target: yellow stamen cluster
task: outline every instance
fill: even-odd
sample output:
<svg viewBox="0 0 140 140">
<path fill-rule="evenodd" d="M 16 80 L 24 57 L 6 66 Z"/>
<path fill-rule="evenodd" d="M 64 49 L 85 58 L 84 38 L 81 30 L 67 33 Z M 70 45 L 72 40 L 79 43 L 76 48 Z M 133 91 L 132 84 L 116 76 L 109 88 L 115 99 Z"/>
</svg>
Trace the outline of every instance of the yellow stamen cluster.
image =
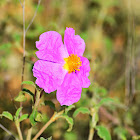
<svg viewBox="0 0 140 140">
<path fill-rule="evenodd" d="M 64 65 L 64 69 L 68 70 L 68 73 L 71 73 L 77 71 L 75 70 L 80 71 L 79 67 L 80 68 L 81 65 L 82 67 L 82 60 L 81 62 L 80 57 L 76 56 L 78 55 L 70 54 L 70 55 L 68 58 L 64 58 L 65 64 Z"/>
</svg>

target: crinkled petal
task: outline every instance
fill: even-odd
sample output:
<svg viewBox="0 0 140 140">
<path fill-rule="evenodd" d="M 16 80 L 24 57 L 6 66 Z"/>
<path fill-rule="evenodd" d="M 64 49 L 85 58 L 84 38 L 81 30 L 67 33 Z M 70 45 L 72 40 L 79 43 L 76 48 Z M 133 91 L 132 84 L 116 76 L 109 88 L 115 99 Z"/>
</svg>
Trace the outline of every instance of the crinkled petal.
<svg viewBox="0 0 140 140">
<path fill-rule="evenodd" d="M 36 54 L 39 59 L 46 60 L 53 62 L 55 62 L 59 63 L 63 62 L 63 58 L 64 58 L 68 57 L 68 53 L 66 48 L 63 44 L 61 35 L 58 33 L 54 31 L 50 31 L 46 32 L 40 35 L 39 40 L 40 41 L 36 41 L 36 47 L 40 50 L 36 52 Z"/>
<path fill-rule="evenodd" d="M 75 35 L 75 30 L 72 28 L 66 28 L 64 38 L 64 43 L 66 47 L 69 54 L 77 54 L 78 56 L 82 56 L 84 52 L 85 48 L 85 43 L 83 39 L 78 35 Z"/>
<path fill-rule="evenodd" d="M 76 102 L 78 102 L 81 96 L 82 89 L 81 84 L 81 83 L 77 77 L 75 73 L 67 74 L 69 73 L 67 73 L 62 84 L 62 85 L 57 88 L 57 99 L 60 103 L 62 105 L 67 105 L 67 106 L 71 105 Z"/>
<path fill-rule="evenodd" d="M 33 69 L 33 73 L 34 77 L 36 77 L 37 78 L 36 83 L 39 87 L 44 89 L 45 91 L 45 92 L 49 93 L 55 91 L 59 85 L 61 85 L 67 72 L 67 71 L 64 70 L 62 64 L 54 63 L 46 61 L 41 60 L 37 60 L 39 61 L 35 62 Z"/>
<path fill-rule="evenodd" d="M 83 88 L 88 88 L 90 84 L 90 80 L 88 79 L 90 68 L 90 64 L 88 59 L 84 57 L 80 57 L 80 58 L 82 62 L 82 66 L 80 67 L 80 71 L 77 71 L 76 74 L 81 82 Z"/>
</svg>

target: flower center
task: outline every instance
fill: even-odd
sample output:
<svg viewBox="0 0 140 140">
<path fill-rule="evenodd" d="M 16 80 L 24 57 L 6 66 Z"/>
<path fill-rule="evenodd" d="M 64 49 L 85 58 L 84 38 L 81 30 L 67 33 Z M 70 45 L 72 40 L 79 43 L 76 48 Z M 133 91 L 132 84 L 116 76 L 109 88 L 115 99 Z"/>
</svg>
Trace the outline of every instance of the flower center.
<svg viewBox="0 0 140 140">
<path fill-rule="evenodd" d="M 81 65 L 82 67 L 82 60 L 81 62 L 80 57 L 76 56 L 78 55 L 70 54 L 70 56 L 66 58 L 64 58 L 65 63 L 63 67 L 64 67 L 64 69 L 68 70 L 68 73 L 71 73 L 77 71 L 75 70 L 80 71 L 79 67 L 80 68 Z"/>
</svg>

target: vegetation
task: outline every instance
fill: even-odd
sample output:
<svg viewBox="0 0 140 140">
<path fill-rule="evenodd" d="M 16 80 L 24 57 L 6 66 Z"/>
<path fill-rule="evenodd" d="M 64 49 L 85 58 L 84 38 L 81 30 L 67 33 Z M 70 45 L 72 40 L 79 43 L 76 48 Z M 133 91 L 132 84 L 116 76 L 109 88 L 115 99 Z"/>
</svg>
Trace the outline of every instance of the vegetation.
<svg viewBox="0 0 140 140">
<path fill-rule="evenodd" d="M 139 1 L 135 0 L 105 0 L 45 0 L 15 0 L 11 1 L 5 0 L 0 0 L 0 7 L 1 11 L 0 18 L 0 139 L 18 139 L 23 140 L 38 139 L 42 140 L 46 139 L 51 140 L 112 140 L 140 140 L 140 115 L 139 111 L 140 103 L 140 72 L 140 59 L 139 55 L 140 50 L 139 43 L 140 31 L 139 18 L 140 12 Z M 34 64 L 38 59 L 35 53 L 37 50 L 35 42 L 39 40 L 40 34 L 47 31 L 56 31 L 64 37 L 64 32 L 67 26 L 75 29 L 76 33 L 82 37 L 86 44 L 86 49 L 84 55 L 89 59 L 91 71 L 89 77 L 91 84 L 89 87 L 82 90 L 81 99 L 76 103 L 70 106 L 61 106 L 56 97 L 56 91 L 50 94 L 46 93 L 35 84 L 36 79 L 33 75 L 32 69 Z"/>
</svg>

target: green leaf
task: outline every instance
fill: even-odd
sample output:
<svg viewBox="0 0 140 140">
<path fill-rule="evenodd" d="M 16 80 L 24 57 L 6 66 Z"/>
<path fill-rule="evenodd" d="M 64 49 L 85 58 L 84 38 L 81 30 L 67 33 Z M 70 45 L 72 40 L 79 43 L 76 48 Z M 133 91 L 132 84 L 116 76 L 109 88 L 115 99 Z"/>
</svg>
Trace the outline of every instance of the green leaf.
<svg viewBox="0 0 140 140">
<path fill-rule="evenodd" d="M 38 110 L 33 110 L 33 111 L 30 116 L 29 119 L 31 123 L 32 126 L 35 126 L 36 124 L 35 118 L 37 111 Z"/>
<path fill-rule="evenodd" d="M 52 140 L 52 136 L 46 139 L 42 137 L 41 136 L 40 140 Z"/>
<path fill-rule="evenodd" d="M 102 98 L 104 99 L 100 99 L 102 100 L 95 106 L 99 108 L 100 107 L 104 104 L 106 104 L 110 102 L 114 102 L 115 101 L 111 98 Z"/>
<path fill-rule="evenodd" d="M 46 139 L 42 137 L 41 136 L 40 140 L 48 140 Z"/>
<path fill-rule="evenodd" d="M 85 40 L 89 39 L 88 38 L 88 37 L 87 33 L 82 32 L 80 35 L 81 38 Z"/>
<path fill-rule="evenodd" d="M 77 133 L 72 132 L 68 132 L 64 134 L 64 139 L 67 140 L 77 140 L 78 138 L 76 134 Z"/>
<path fill-rule="evenodd" d="M 12 36 L 13 38 L 16 42 L 20 42 L 21 38 L 21 35 L 20 34 L 15 32 Z"/>
<path fill-rule="evenodd" d="M 4 111 L 1 115 L 6 118 L 13 121 L 13 117 L 12 114 L 7 111 Z"/>
<path fill-rule="evenodd" d="M 23 93 L 22 94 L 22 90 L 18 95 L 19 96 L 17 96 L 13 99 L 18 102 L 23 102 L 27 100 L 27 99 Z"/>
<path fill-rule="evenodd" d="M 49 117 L 45 114 L 42 114 L 42 122 L 45 123 L 48 121 L 49 121 Z"/>
<path fill-rule="evenodd" d="M 52 140 L 52 136 L 48 138 L 46 139 L 48 140 Z"/>
<path fill-rule="evenodd" d="M 91 87 L 93 92 L 96 94 L 94 95 L 101 95 L 99 96 L 103 97 L 107 95 L 107 90 L 105 88 L 98 85 L 96 85 L 93 87 L 94 86 Z"/>
<path fill-rule="evenodd" d="M 17 109 L 15 116 L 16 114 L 16 118 L 18 118 L 22 109 L 22 107 L 20 107 L 19 109 L 18 107 L 18 111 Z"/>
<path fill-rule="evenodd" d="M 116 21 L 114 17 L 111 15 L 112 16 L 109 15 L 107 16 L 106 16 L 104 20 L 110 24 L 111 26 L 115 26 L 116 25 Z M 112 47 L 111 47 L 112 49 L 114 48 Z"/>
<path fill-rule="evenodd" d="M 119 126 L 114 129 L 114 134 L 116 134 L 117 135 L 119 139 L 123 140 L 127 140 L 127 137 L 128 133 L 126 129 L 123 127 Z"/>
<path fill-rule="evenodd" d="M 34 94 L 29 90 L 25 88 L 23 88 L 22 92 L 27 94 L 31 96 L 32 102 L 34 98 Z"/>
<path fill-rule="evenodd" d="M 19 118 L 19 122 L 20 122 L 28 118 L 28 114 L 24 114 Z"/>
<path fill-rule="evenodd" d="M 66 114 L 71 110 L 76 107 L 74 106 L 76 105 L 72 105 L 68 106 L 65 110 L 65 114 Z"/>
<path fill-rule="evenodd" d="M 25 93 L 29 94 L 29 95 L 34 97 L 34 94 L 29 90 L 25 88 L 22 89 L 23 93 Z"/>
<path fill-rule="evenodd" d="M 110 133 L 106 127 L 102 126 L 97 126 L 94 128 L 96 128 L 98 136 L 104 140 L 111 140 L 111 136 Z"/>
<path fill-rule="evenodd" d="M 105 45 L 108 52 L 111 52 L 113 48 L 112 46 L 113 46 L 112 40 L 108 37 L 107 36 L 104 40 Z"/>
<path fill-rule="evenodd" d="M 41 113 L 37 112 L 35 117 L 35 121 L 40 122 L 42 122 L 43 118 Z"/>
<path fill-rule="evenodd" d="M 61 118 L 63 118 L 67 121 L 69 125 L 69 129 L 67 130 L 68 132 L 72 130 L 73 126 L 73 119 L 65 114 L 62 115 L 58 117 Z"/>
<path fill-rule="evenodd" d="M 24 85 L 23 84 L 31 85 L 35 87 L 37 86 L 33 83 L 35 82 L 29 81 L 24 81 L 20 84 Z"/>
<path fill-rule="evenodd" d="M 40 5 L 39 4 L 39 8 L 37 3 L 35 6 L 35 9 L 38 7 L 37 12 L 38 10 L 38 13 L 42 12 L 44 8 L 44 6 Z"/>
<path fill-rule="evenodd" d="M 86 114 L 90 114 L 90 110 L 88 108 L 84 107 L 81 107 L 76 110 L 75 111 L 73 115 L 73 117 L 75 117 L 80 113 Z"/>
<path fill-rule="evenodd" d="M 46 100 L 44 102 L 45 105 L 49 105 L 51 108 L 55 110 L 55 105 L 52 101 Z"/>
<path fill-rule="evenodd" d="M 12 47 L 11 43 L 5 43 L 1 45 L 0 46 L 0 50 L 4 50 L 9 49 Z"/>
</svg>

